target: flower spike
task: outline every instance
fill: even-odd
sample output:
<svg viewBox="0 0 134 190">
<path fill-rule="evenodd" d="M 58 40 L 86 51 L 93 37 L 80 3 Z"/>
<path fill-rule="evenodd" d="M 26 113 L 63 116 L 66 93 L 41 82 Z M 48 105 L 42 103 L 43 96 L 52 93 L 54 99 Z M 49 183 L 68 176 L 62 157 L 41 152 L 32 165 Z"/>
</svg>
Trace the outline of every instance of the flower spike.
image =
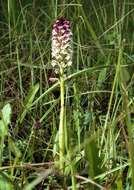
<svg viewBox="0 0 134 190">
<path fill-rule="evenodd" d="M 70 27 L 70 22 L 65 18 L 58 18 L 53 25 L 52 34 L 52 63 L 51 63 L 54 68 L 56 73 L 58 72 L 59 74 L 60 69 L 64 69 L 63 70 L 67 67 L 72 65 L 72 33 Z"/>
</svg>

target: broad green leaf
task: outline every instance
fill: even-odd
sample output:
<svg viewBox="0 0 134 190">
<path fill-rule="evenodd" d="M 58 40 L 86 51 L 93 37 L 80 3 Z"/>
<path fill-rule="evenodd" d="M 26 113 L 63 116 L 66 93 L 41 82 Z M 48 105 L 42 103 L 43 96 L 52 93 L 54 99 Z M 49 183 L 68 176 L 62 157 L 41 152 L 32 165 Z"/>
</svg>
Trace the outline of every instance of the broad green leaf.
<svg viewBox="0 0 134 190">
<path fill-rule="evenodd" d="M 119 179 L 118 178 L 116 182 L 117 186 L 117 190 L 123 189 L 122 179 L 120 178 Z"/>
<path fill-rule="evenodd" d="M 4 122 L 1 120 L 0 121 L 0 136 L 4 136 L 7 135 L 8 129 Z"/>
<path fill-rule="evenodd" d="M 107 68 L 105 68 L 101 70 L 99 74 L 98 81 L 98 87 L 101 87 L 101 85 L 105 80 L 107 72 Z"/>
<path fill-rule="evenodd" d="M 11 116 L 11 108 L 10 104 L 6 104 L 2 110 L 1 113 L 2 111 L 2 119 L 7 126 L 10 122 Z"/>
<path fill-rule="evenodd" d="M 10 183 L 5 179 L 1 176 L 0 177 L 0 190 L 13 190 L 13 185 Z"/>
<path fill-rule="evenodd" d="M 123 78 L 122 76 L 122 80 L 125 82 L 128 82 L 130 78 L 130 75 L 127 68 L 122 68 L 121 70 Z"/>
<path fill-rule="evenodd" d="M 11 152 L 15 155 L 16 159 L 20 157 L 21 157 L 21 152 L 17 146 L 10 137 L 9 140 L 9 145 Z"/>
<path fill-rule="evenodd" d="M 92 134 L 89 138 L 88 136 L 88 139 L 85 145 L 85 155 L 88 165 L 88 171 L 89 177 L 93 178 L 98 175 L 102 173 L 104 168 L 100 167 L 102 166 L 102 159 L 103 158 L 99 157 L 99 151 L 96 140 L 95 133 L 93 136 Z"/>
<path fill-rule="evenodd" d="M 27 97 L 26 98 L 24 102 L 24 108 L 20 116 L 19 117 L 18 121 L 19 121 L 21 124 L 26 115 L 29 109 L 32 105 L 33 99 L 34 101 L 35 96 L 39 89 L 39 84 L 37 83 L 36 85 L 32 86 L 29 92 Z"/>
<path fill-rule="evenodd" d="M 1 111 L 1 115 L 0 126 L 0 135 L 4 136 L 7 135 L 8 131 L 8 124 L 10 123 L 11 117 L 11 108 L 10 104 L 6 104 Z"/>
</svg>

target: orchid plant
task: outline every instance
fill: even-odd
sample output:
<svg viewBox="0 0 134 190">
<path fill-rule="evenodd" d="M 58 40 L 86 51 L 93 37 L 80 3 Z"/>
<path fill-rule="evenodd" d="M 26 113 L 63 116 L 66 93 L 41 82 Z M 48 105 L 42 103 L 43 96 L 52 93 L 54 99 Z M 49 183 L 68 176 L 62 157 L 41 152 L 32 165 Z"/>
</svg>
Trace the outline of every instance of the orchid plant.
<svg viewBox="0 0 134 190">
<path fill-rule="evenodd" d="M 61 102 L 60 109 L 60 113 L 59 132 L 59 141 L 58 139 L 59 145 L 59 158 L 60 168 L 62 172 L 64 168 L 64 162 L 65 142 L 65 129 L 64 125 L 65 121 L 65 108 L 64 104 L 65 86 L 65 82 L 64 78 L 66 69 L 72 65 L 72 52 L 73 54 L 72 47 L 72 33 L 70 27 L 70 22 L 65 18 L 58 18 L 53 25 L 52 34 L 52 66 L 54 69 L 55 73 L 59 74 L 60 90 L 60 98 Z"/>
</svg>

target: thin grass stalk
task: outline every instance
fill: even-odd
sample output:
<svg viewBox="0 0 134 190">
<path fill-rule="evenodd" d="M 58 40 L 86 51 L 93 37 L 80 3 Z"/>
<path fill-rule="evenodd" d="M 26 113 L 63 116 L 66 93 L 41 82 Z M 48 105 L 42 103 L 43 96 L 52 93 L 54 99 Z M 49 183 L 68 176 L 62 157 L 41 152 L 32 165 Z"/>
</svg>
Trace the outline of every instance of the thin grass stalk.
<svg viewBox="0 0 134 190">
<path fill-rule="evenodd" d="M 80 133 L 81 133 L 80 128 L 80 123 L 79 116 L 75 116 L 74 117 L 74 122 L 76 127 L 77 133 L 77 139 L 79 140 L 77 140 L 79 152 L 81 151 L 81 146 Z M 74 92 L 75 105 L 75 109 L 74 112 L 76 109 L 76 113 L 79 115 L 79 96 L 77 90 L 76 84 L 75 82 L 73 86 Z"/>
<path fill-rule="evenodd" d="M 130 111 L 128 107 L 128 98 L 127 94 L 126 89 L 123 89 L 124 93 L 123 91 L 123 96 L 126 114 L 126 120 L 125 118 L 127 127 L 129 138 L 129 153 L 131 164 L 132 176 L 131 180 L 132 184 L 132 190 L 134 190 L 134 148 L 133 133 L 133 125 L 131 121 Z"/>
<path fill-rule="evenodd" d="M 132 176 L 131 178 L 132 188 L 130 189 L 134 190 L 134 147 L 133 132 L 134 132 L 133 129 L 133 125 L 131 121 L 131 119 L 130 110 L 128 105 L 129 105 L 128 91 L 127 89 L 126 82 L 123 75 L 122 68 L 120 71 L 120 81 L 119 86 L 120 84 L 120 89 L 122 97 L 123 109 L 125 112 L 125 121 L 127 128 L 129 140 L 129 153 L 130 161 L 130 165 L 132 172 Z M 123 61 L 123 48 L 121 45 L 120 50 L 120 63 L 122 59 Z"/>
<path fill-rule="evenodd" d="M 10 57 L 12 54 L 12 48 L 11 35 L 11 9 L 10 4 L 11 6 L 10 0 L 8 0 L 7 4 L 8 10 L 8 28 L 9 32 L 8 30 L 9 34 L 9 41 L 10 53 Z"/>
</svg>

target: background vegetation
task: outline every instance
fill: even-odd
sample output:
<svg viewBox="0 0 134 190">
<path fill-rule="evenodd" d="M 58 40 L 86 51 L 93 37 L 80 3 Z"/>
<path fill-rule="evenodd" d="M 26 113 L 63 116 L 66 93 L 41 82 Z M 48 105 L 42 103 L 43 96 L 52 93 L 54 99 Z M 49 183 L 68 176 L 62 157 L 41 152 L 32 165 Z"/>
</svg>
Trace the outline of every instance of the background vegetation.
<svg viewBox="0 0 134 190">
<path fill-rule="evenodd" d="M 127 190 L 134 189 L 134 95 L 134 4 L 133 0 L 65 0 L 0 0 L 0 7 L 0 104 L 0 190 L 27 190 L 34 189 L 38 190 L 51 189 L 90 189 Z M 51 35 L 52 25 L 56 18 L 61 16 L 66 17 L 70 20 L 73 33 L 73 65 L 68 71 L 66 75 L 66 93 L 65 98 L 66 106 L 66 135 L 65 174 L 63 175 L 54 166 L 57 154 L 57 140 L 59 120 L 60 103 L 59 82 L 51 80 L 56 77 L 51 66 Z"/>
</svg>

